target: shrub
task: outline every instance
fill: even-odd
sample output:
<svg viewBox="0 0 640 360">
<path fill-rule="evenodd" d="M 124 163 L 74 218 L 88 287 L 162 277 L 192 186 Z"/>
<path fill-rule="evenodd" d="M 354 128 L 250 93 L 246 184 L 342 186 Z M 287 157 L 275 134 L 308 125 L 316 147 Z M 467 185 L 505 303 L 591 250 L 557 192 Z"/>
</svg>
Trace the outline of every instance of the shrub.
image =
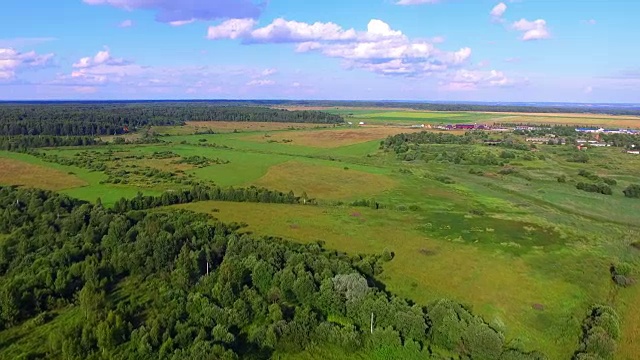
<svg viewBox="0 0 640 360">
<path fill-rule="evenodd" d="M 583 191 L 603 194 L 606 195 L 612 195 L 613 193 L 611 187 L 603 183 L 597 184 L 590 184 L 580 182 L 576 184 L 576 188 Z"/>
<path fill-rule="evenodd" d="M 512 167 L 505 167 L 498 171 L 499 174 L 503 175 L 507 175 L 514 174 L 518 172 L 517 169 L 516 169 Z"/>
<path fill-rule="evenodd" d="M 437 176 L 435 179 L 440 182 L 446 184 L 454 184 L 455 182 L 454 180 L 447 176 Z"/>
<path fill-rule="evenodd" d="M 602 180 L 607 184 L 613 186 L 617 185 L 617 181 L 614 179 L 603 177 Z"/>
<path fill-rule="evenodd" d="M 632 184 L 627 187 L 623 192 L 626 197 L 631 198 L 640 198 L 640 185 L 636 184 Z"/>
<path fill-rule="evenodd" d="M 560 183 L 566 183 L 567 179 L 566 175 L 562 175 L 558 177 L 557 176 L 557 181 Z"/>
<path fill-rule="evenodd" d="M 485 216 L 486 215 L 486 211 L 480 208 L 473 208 L 469 210 L 469 213 L 473 215 L 481 216 Z"/>
<path fill-rule="evenodd" d="M 484 323 L 479 323 L 469 326 L 463 335 L 464 348 L 471 359 L 490 360 L 498 359 L 502 352 L 504 337 L 492 329 Z"/>
</svg>

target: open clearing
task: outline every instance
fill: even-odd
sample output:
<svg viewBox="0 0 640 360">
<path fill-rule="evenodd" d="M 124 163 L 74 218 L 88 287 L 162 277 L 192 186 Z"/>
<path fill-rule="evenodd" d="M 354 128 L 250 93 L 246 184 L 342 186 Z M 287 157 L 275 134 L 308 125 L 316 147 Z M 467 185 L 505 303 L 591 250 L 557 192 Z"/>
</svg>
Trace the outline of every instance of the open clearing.
<svg viewBox="0 0 640 360">
<path fill-rule="evenodd" d="M 264 122 L 242 122 L 220 121 L 188 121 L 185 126 L 158 126 L 151 128 L 152 132 L 159 134 L 176 135 L 187 135 L 210 131 L 227 133 L 230 132 L 247 132 L 268 131 L 291 130 L 307 129 L 332 127 L 332 124 L 294 123 Z"/>
<path fill-rule="evenodd" d="M 394 187 L 396 182 L 384 175 L 375 174 L 349 169 L 291 161 L 270 167 L 266 175 L 253 183 L 253 185 L 284 191 L 293 190 L 297 195 L 306 192 L 312 197 L 323 199 L 356 199 L 381 193 Z"/>
<path fill-rule="evenodd" d="M 285 132 L 268 134 L 268 136 L 250 136 L 243 139 L 261 142 L 271 142 L 275 141 L 280 142 L 291 140 L 290 144 L 313 147 L 326 148 L 331 148 L 344 146 L 386 138 L 388 136 L 403 133 L 418 132 L 424 130 L 399 127 L 363 126 L 364 127 L 349 129 L 327 130 Z"/>
<path fill-rule="evenodd" d="M 17 160 L 4 158 L 0 158 L 0 184 L 9 185 L 18 185 L 28 187 L 40 188 L 50 190 L 59 190 L 79 187 L 87 185 L 86 182 L 73 175 L 65 173 L 61 171 L 46 167 L 27 163 Z"/>
</svg>

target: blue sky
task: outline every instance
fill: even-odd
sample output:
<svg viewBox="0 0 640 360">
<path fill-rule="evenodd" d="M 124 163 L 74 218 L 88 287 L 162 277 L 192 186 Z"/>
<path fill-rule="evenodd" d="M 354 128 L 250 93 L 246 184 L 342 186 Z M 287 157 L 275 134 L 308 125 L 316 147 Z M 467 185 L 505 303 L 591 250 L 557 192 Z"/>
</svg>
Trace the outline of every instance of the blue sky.
<svg viewBox="0 0 640 360">
<path fill-rule="evenodd" d="M 640 102 L 640 49 L 637 45 L 640 23 L 635 18 L 640 11 L 640 2 L 621 0 L 558 1 L 544 0 L 294 0 L 84 0 L 5 0 L 0 15 L 0 100 L 31 99 L 255 99 L 352 99 L 500 101 Z"/>
</svg>

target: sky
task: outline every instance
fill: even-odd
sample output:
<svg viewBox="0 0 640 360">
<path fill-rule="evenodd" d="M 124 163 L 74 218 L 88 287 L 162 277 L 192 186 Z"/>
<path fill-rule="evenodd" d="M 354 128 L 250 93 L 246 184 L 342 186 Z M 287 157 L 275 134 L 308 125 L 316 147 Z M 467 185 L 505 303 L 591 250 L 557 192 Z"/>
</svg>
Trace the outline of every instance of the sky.
<svg viewBox="0 0 640 360">
<path fill-rule="evenodd" d="M 638 45 L 640 0 L 370 0 L 2 0 L 0 15 L 0 100 L 213 99 L 294 99 L 373 100 L 640 103 L 640 49 Z"/>
</svg>

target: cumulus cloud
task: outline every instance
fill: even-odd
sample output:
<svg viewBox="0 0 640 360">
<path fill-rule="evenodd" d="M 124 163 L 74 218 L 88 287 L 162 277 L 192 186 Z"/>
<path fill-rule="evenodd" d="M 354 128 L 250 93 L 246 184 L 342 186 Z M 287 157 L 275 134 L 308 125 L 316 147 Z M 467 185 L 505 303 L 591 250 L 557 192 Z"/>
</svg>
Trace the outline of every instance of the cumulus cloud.
<svg viewBox="0 0 640 360">
<path fill-rule="evenodd" d="M 256 18 L 260 15 L 264 8 L 266 3 L 257 3 L 251 0 L 82 0 L 89 5 L 108 5 L 128 10 L 144 9 L 156 11 L 156 20 L 160 22 L 167 23 L 176 26 L 183 25 L 195 21 L 204 21 L 228 18 Z"/>
<path fill-rule="evenodd" d="M 582 22 L 587 25 L 596 25 L 597 23 L 598 22 L 594 19 L 591 19 L 587 20 L 583 20 Z"/>
<path fill-rule="evenodd" d="M 261 43 L 295 43 L 295 51 L 299 53 L 318 52 L 328 57 L 342 59 L 347 68 L 358 68 L 384 75 L 400 75 L 411 76 L 426 75 L 447 70 L 462 65 L 470 58 L 472 51 L 468 46 L 452 52 L 440 50 L 434 45 L 444 40 L 436 37 L 436 41 L 410 39 L 399 30 L 394 30 L 390 25 L 379 19 L 370 20 L 365 31 L 357 31 L 353 29 L 345 29 L 334 23 L 317 22 L 312 24 L 279 18 L 264 27 L 255 28 L 255 22 L 244 19 L 229 20 L 209 28 L 208 38 L 213 39 L 240 39 L 244 44 Z"/>
<path fill-rule="evenodd" d="M 547 28 L 547 24 L 545 20 L 540 19 L 533 21 L 529 21 L 525 19 L 520 20 L 512 24 L 512 28 L 523 33 L 521 40 L 525 41 L 546 39 L 550 38 L 550 33 Z"/>
<path fill-rule="evenodd" d="M 493 21 L 498 21 L 496 22 L 502 21 L 502 18 L 507 9 L 507 5 L 505 3 L 501 2 L 492 8 L 490 15 Z"/>
<path fill-rule="evenodd" d="M 30 68 L 39 68 L 50 64 L 55 54 L 48 54 L 40 55 L 33 51 L 27 52 L 20 52 L 12 48 L 0 48 L 0 80 L 11 80 L 15 78 L 18 71 Z"/>
<path fill-rule="evenodd" d="M 80 59 L 75 63 L 72 66 L 80 69 L 94 67 L 101 65 L 120 66 L 128 64 L 124 59 L 120 58 L 113 58 L 110 53 L 109 49 L 105 47 L 104 50 L 98 52 L 95 56 L 91 57 L 84 57 Z"/>
<path fill-rule="evenodd" d="M 221 39 L 233 39 L 245 37 L 250 33 L 257 23 L 254 19 L 248 18 L 243 19 L 232 19 L 225 21 L 217 26 L 213 26 L 209 27 L 208 31 L 207 38 L 212 40 Z"/>
<path fill-rule="evenodd" d="M 104 50 L 100 51 L 95 55 L 91 57 L 84 57 L 80 59 L 72 65 L 74 69 L 69 78 L 81 84 L 104 84 L 108 82 L 117 82 L 121 81 L 129 76 L 139 75 L 145 72 L 144 68 L 131 62 L 125 60 L 121 58 L 114 58 L 111 54 L 109 49 L 105 47 Z"/>
<path fill-rule="evenodd" d="M 278 18 L 268 25 L 264 27 L 253 30 L 250 34 L 249 40 L 257 42 L 267 42 L 271 43 L 288 42 L 299 42 L 319 40 L 346 40 L 355 39 L 356 33 L 354 29 L 345 30 L 338 25 L 330 22 L 326 23 L 317 22 L 312 24 L 294 21 L 288 21 L 282 18 Z M 378 30 L 384 31 L 382 28 Z"/>
</svg>

